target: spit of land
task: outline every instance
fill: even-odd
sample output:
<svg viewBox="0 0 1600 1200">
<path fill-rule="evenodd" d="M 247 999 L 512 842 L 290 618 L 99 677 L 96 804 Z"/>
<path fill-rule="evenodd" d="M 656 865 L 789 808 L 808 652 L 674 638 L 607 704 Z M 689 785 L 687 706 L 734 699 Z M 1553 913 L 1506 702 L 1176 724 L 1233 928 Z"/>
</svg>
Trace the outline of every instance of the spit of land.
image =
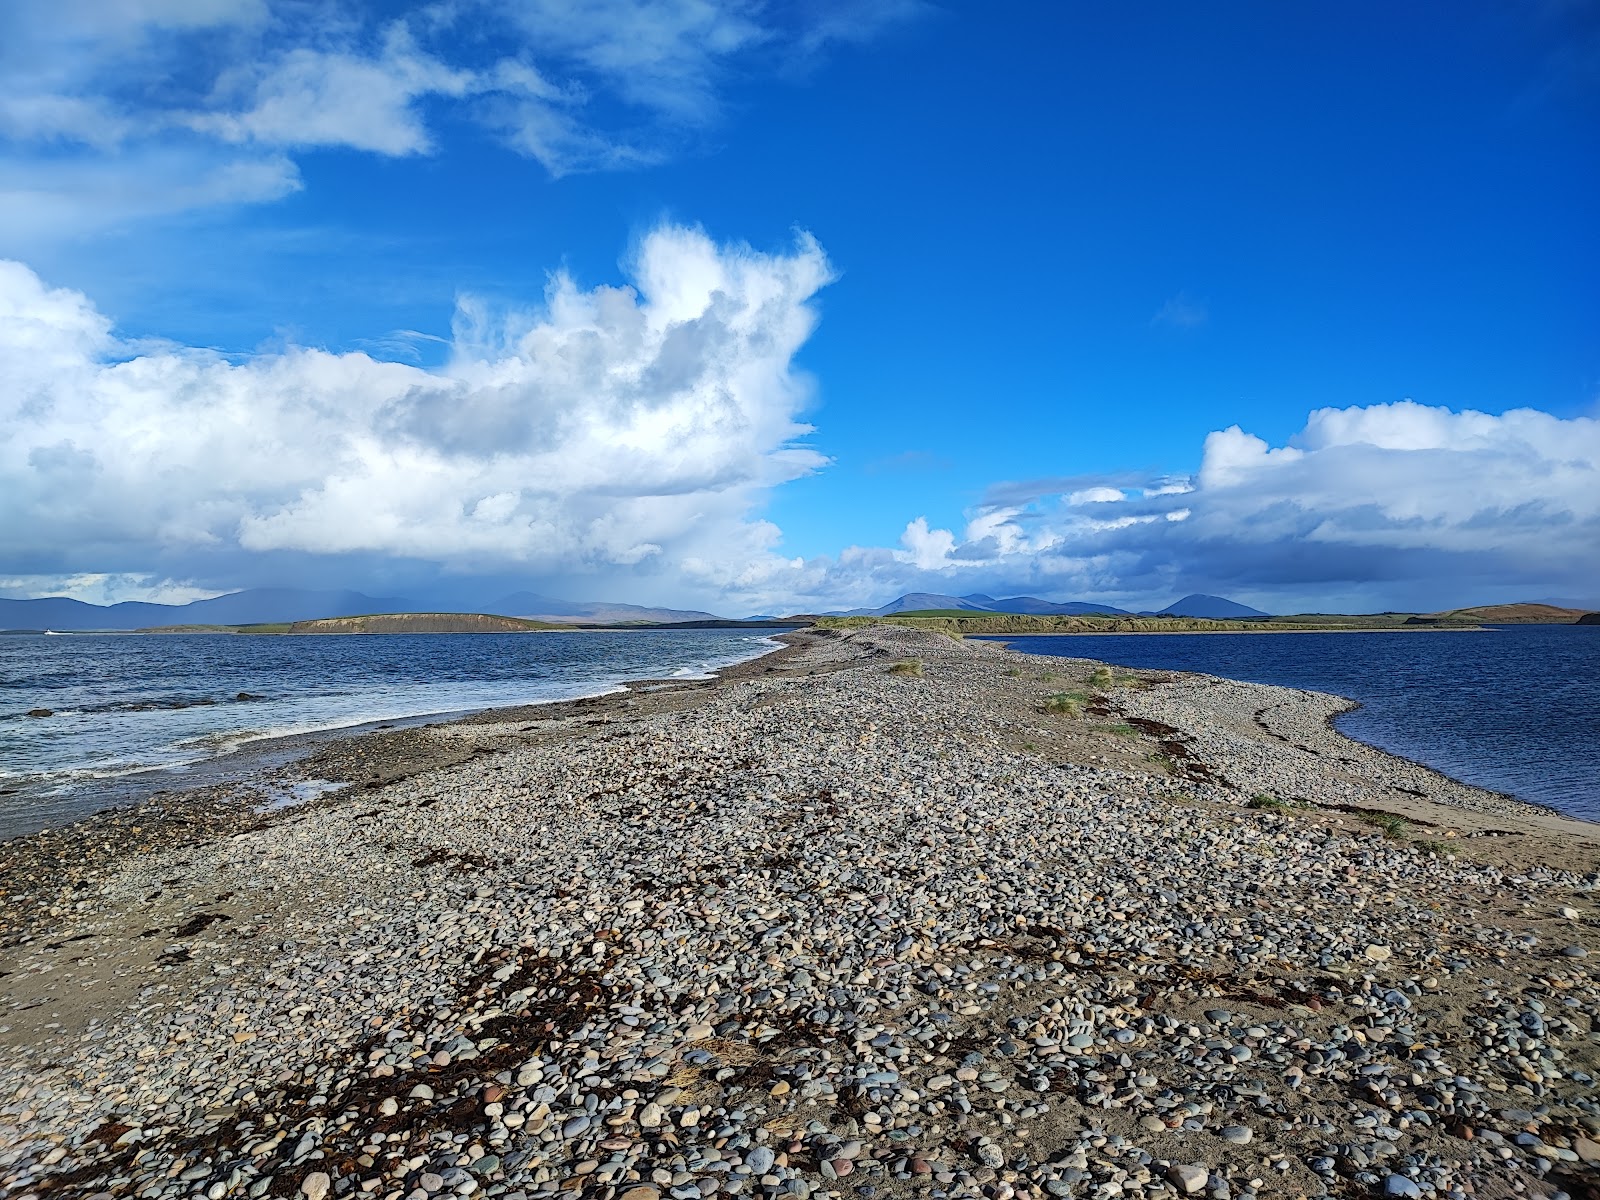
<svg viewBox="0 0 1600 1200">
<path fill-rule="evenodd" d="M 177 795 L 0 846 L 0 1195 L 420 1199 L 462 1196 L 579 1200 L 1110 1197 L 1325 1195 L 1585 1197 L 1600 1185 L 1600 844 L 1595 827 L 1472 788 L 1344 739 L 1326 721 L 1344 702 L 1316 693 L 1030 657 L 929 632 L 883 626 L 791 634 L 788 648 L 705 683 L 657 682 L 616 695 L 350 739 L 270 779 Z M 299 777 L 350 784 L 298 807 L 269 803 Z"/>
</svg>

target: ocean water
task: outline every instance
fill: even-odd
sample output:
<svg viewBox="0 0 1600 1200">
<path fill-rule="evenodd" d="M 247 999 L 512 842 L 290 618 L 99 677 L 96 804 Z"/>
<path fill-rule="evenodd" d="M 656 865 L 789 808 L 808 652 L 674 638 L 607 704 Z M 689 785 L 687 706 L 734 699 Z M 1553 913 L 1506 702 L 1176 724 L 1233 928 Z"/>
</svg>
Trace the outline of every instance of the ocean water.
<svg viewBox="0 0 1600 1200">
<path fill-rule="evenodd" d="M 1600 626 L 1499 626 L 1486 631 L 1262 634 L 1082 635 L 1009 639 L 1012 648 L 1026 653 L 1096 659 L 1127 667 L 1192 671 L 1253 682 L 1327 692 L 1358 701 L 1363 707 L 1335 718 L 1335 728 L 1352 738 L 1426 765 L 1462 781 L 1544 805 L 1587 820 L 1600 820 Z"/>
<path fill-rule="evenodd" d="M 226 755 L 328 730 L 506 705 L 570 699 L 616 690 L 626 679 L 704 678 L 713 670 L 769 652 L 776 644 L 763 633 L 738 629 L 537 634 L 285 636 L 67 634 L 52 636 L 0 636 L 0 838 L 79 817 L 159 788 L 208 781 L 205 770 Z M 50 717 L 27 717 L 32 709 L 50 709 Z"/>
</svg>

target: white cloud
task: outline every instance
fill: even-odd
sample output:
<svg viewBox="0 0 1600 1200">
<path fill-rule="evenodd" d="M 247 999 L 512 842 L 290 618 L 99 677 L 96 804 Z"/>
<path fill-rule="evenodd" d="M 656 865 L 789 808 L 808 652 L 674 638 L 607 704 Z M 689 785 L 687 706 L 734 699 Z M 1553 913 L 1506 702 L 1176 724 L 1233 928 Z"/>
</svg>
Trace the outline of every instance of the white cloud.
<svg viewBox="0 0 1600 1200">
<path fill-rule="evenodd" d="M 221 158 L 188 149 L 138 148 L 110 157 L 60 159 L 49 155 L 0 158 L 0 253 L 24 253 L 42 240 L 73 238 L 138 221 L 198 210 L 273 201 L 298 191 L 302 185 L 297 166 L 282 154 L 253 152 Z"/>
<path fill-rule="evenodd" d="M 0 577 L 0 595 L 7 598 L 66 597 L 94 604 L 108 605 L 130 600 L 152 603 L 180 605 L 222 594 L 219 589 L 199 587 L 189 583 L 136 574 L 80 573 L 71 575 L 43 575 Z"/>
<path fill-rule="evenodd" d="M 401 557 L 467 570 L 585 571 L 692 558 L 704 574 L 739 572 L 770 550 L 777 531 L 749 514 L 768 488 L 818 469 L 827 460 L 801 443 L 809 385 L 791 360 L 816 323 L 811 299 L 832 277 L 822 250 L 806 235 L 785 255 L 716 244 L 698 230 L 662 227 L 643 239 L 631 268 L 636 286 L 583 289 L 563 274 L 553 278 L 538 314 L 496 317 L 464 304 L 450 366 L 435 372 L 354 355 L 297 349 L 236 364 L 200 350 L 125 346 L 85 296 L 45 285 L 20 263 L 0 263 L 0 562 L 65 561 L 56 573 L 106 570 L 110 560 L 202 562 L 238 552 Z"/>
<path fill-rule="evenodd" d="M 825 4 L 792 9 L 751 0 L 466 0 L 451 6 L 417 0 L 372 12 L 356 4 L 303 5 L 290 0 L 11 0 L 0 17 L 0 219 L 15 218 L 32 238 L 72 234 L 211 204 L 277 199 L 299 182 L 293 166 L 268 152 L 338 146 L 388 157 L 432 153 L 445 115 L 487 128 L 514 150 L 539 160 L 552 174 L 648 166 L 678 152 L 719 119 L 721 89 L 730 72 L 810 57 L 830 42 L 860 40 L 918 11 L 920 0 L 885 0 L 861 6 Z M 172 182 L 181 195 L 160 203 L 138 186 L 144 180 Z M 193 169 L 178 176 L 149 171 L 163 159 L 187 159 Z"/>
<path fill-rule="evenodd" d="M 1094 486 L 1070 493 L 1067 497 L 1067 503 L 1074 505 L 1119 502 L 1124 499 L 1124 494 L 1120 489 L 1106 486 Z"/>
<path fill-rule="evenodd" d="M 241 97 L 249 107 L 196 114 L 182 118 L 193 129 L 213 133 L 229 142 L 248 142 L 283 147 L 344 146 L 394 157 L 431 151 L 433 146 L 417 102 L 427 96 L 463 97 L 490 86 L 475 71 L 455 70 L 418 48 L 405 25 L 397 22 L 386 29 L 379 52 L 370 56 L 296 46 L 274 61 L 233 70 L 218 80 L 215 95 Z"/>
<path fill-rule="evenodd" d="M 1035 488 L 1009 483 L 973 512 L 962 531 L 932 528 L 920 517 L 909 523 L 897 548 L 853 547 L 833 556 L 767 572 L 746 603 L 804 611 L 882 602 L 903 591 L 1029 593 L 1146 606 L 1188 591 L 1219 591 L 1284 612 L 1322 605 L 1441 605 L 1559 594 L 1600 597 L 1600 420 L 1517 409 L 1499 415 L 1399 403 L 1314 411 L 1290 445 L 1275 447 L 1235 426 L 1206 437 L 1196 474 L 1187 479 L 1056 480 Z"/>
</svg>

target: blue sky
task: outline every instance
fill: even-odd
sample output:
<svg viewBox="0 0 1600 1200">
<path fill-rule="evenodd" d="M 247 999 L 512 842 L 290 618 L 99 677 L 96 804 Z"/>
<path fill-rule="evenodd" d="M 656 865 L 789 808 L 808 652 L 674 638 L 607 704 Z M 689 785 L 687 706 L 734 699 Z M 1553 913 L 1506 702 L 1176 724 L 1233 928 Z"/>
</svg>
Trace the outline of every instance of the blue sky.
<svg viewBox="0 0 1600 1200">
<path fill-rule="evenodd" d="M 878 603 L 903 590 L 1018 592 L 1156 606 L 1188 590 L 1220 591 L 1268 609 L 1418 607 L 1542 596 L 1600 602 L 1600 14 L 1594 3 L 1354 5 L 966 5 L 897 0 L 828 6 L 713 0 L 352 4 L 155 0 L 119 5 L 21 1 L 0 22 L 0 347 L 3 594 L 168 599 L 281 581 L 469 602 L 518 588 L 741 611 Z"/>
</svg>

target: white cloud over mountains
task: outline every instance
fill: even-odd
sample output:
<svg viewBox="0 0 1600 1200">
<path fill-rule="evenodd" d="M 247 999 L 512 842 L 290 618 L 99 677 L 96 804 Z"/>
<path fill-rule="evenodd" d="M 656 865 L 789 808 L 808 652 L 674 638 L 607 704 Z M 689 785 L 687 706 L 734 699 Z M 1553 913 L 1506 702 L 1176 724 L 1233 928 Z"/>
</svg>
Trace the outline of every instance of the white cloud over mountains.
<svg viewBox="0 0 1600 1200">
<path fill-rule="evenodd" d="M 1001 485 L 977 508 L 960 534 L 912 520 L 898 549 L 854 550 L 843 556 L 819 592 L 835 592 L 838 572 L 875 579 L 875 595 L 906 586 L 948 592 L 1011 590 L 1147 603 L 1154 597 L 1195 590 L 1229 591 L 1293 607 L 1318 600 L 1356 604 L 1409 596 L 1422 605 L 1559 593 L 1600 597 L 1600 419 L 1563 419 L 1529 408 L 1496 415 L 1402 402 L 1316 411 L 1289 444 L 1277 448 L 1235 426 L 1207 436 L 1196 473 L 1188 478 L 1120 476 Z"/>
<path fill-rule="evenodd" d="M 132 599 L 132 572 L 150 572 L 167 593 L 224 584 L 248 562 L 317 563 L 326 583 L 368 587 L 374 564 L 399 563 L 463 578 L 581 580 L 619 597 L 693 603 L 727 612 L 820 609 L 884 600 L 905 590 L 1027 592 L 1141 604 L 1187 590 L 1222 591 L 1265 606 L 1408 604 L 1600 593 L 1600 420 L 1518 409 L 1495 415 L 1404 402 L 1315 411 L 1289 443 L 1276 447 L 1234 426 L 1207 437 L 1193 475 L 1147 477 L 1129 473 L 996 485 L 959 530 L 938 528 L 911 512 L 898 546 L 856 546 L 810 560 L 783 555 L 780 531 L 759 515 L 773 488 L 827 466 L 803 421 L 811 384 L 794 360 L 816 324 L 815 296 L 833 277 L 824 252 L 805 234 L 781 254 L 715 243 L 699 230 L 665 226 L 643 238 L 629 264 L 630 285 L 586 287 L 557 274 L 536 311 L 505 314 L 462 299 L 446 367 L 435 369 L 299 348 L 238 361 L 183 346 L 126 343 L 85 295 L 48 286 L 21 263 L 0 263 L 0 552 L 13 592 L 49 575 Z"/>
<path fill-rule="evenodd" d="M 825 255 L 807 236 L 782 255 L 714 244 L 701 232 L 674 226 L 644 237 L 631 268 L 636 286 L 582 289 L 566 275 L 555 276 L 538 313 L 494 316 L 466 300 L 458 314 L 451 364 L 437 373 L 356 355 L 297 349 L 236 363 L 188 347 L 124 345 L 86 296 L 47 286 L 20 263 L 0 265 L 0 561 L 56 572 L 136 570 L 158 559 L 197 561 L 235 551 L 398 557 L 465 570 L 579 570 L 691 558 L 729 570 L 766 550 L 776 532 L 749 515 L 765 490 L 823 466 L 823 456 L 799 443 L 809 383 L 791 361 L 816 321 L 811 299 L 831 276 Z"/>
</svg>

